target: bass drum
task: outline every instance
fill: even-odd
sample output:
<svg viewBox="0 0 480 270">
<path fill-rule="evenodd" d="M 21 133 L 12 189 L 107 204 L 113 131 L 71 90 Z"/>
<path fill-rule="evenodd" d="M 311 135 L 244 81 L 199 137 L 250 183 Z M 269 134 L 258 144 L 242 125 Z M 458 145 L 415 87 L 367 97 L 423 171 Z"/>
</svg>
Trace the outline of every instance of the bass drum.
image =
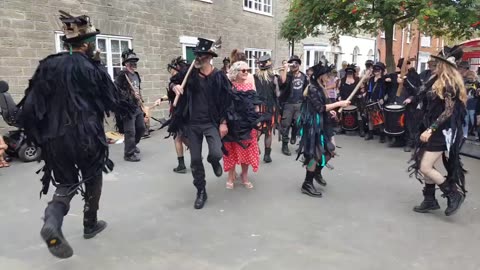
<svg viewBox="0 0 480 270">
<path fill-rule="evenodd" d="M 351 105 L 346 107 L 342 110 L 342 129 L 348 131 L 353 131 L 358 129 L 358 118 L 357 120 L 358 109 L 355 105 Z"/>
<path fill-rule="evenodd" d="M 394 104 L 390 105 L 386 105 L 384 109 L 385 123 L 385 127 L 384 131 L 385 133 L 390 135 L 397 136 L 403 134 L 405 131 L 405 106 L 403 105 L 399 105 Z"/>
</svg>

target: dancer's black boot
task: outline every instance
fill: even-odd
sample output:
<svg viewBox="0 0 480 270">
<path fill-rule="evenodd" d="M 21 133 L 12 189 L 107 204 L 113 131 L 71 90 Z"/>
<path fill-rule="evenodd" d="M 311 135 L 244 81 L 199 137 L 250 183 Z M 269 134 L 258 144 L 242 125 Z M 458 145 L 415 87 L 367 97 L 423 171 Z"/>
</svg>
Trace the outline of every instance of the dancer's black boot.
<svg viewBox="0 0 480 270">
<path fill-rule="evenodd" d="M 291 153 L 288 147 L 288 142 L 283 142 L 282 145 L 282 153 L 287 156 L 291 156 Z"/>
<path fill-rule="evenodd" d="M 271 148 L 267 148 L 266 146 L 265 150 L 264 159 L 263 159 L 265 163 L 271 163 L 272 161 L 270 154 L 271 156 Z"/>
<path fill-rule="evenodd" d="M 207 194 L 205 189 L 204 189 L 197 191 L 197 196 L 194 204 L 194 208 L 197 209 L 202 209 L 207 200 Z"/>
<path fill-rule="evenodd" d="M 327 184 L 327 183 L 323 177 L 322 175 L 322 171 L 323 167 L 317 165 L 315 172 L 314 178 L 317 183 L 322 186 L 326 186 Z"/>
<path fill-rule="evenodd" d="M 184 157 L 178 157 L 178 166 L 172 170 L 177 173 L 181 173 L 183 174 L 187 172 L 186 167 L 184 161 Z"/>
<path fill-rule="evenodd" d="M 47 208 L 45 209 L 44 224 L 40 232 L 41 236 L 46 243 L 48 248 L 52 255 L 63 259 L 71 257 L 73 254 L 73 250 L 67 241 L 64 237 L 61 228 L 63 223 L 63 219 L 67 211 L 67 206 L 60 202 L 50 202 Z"/>
<path fill-rule="evenodd" d="M 427 213 L 431 210 L 436 210 L 440 209 L 438 202 L 435 197 L 435 189 L 436 185 L 434 184 L 425 184 L 425 186 L 423 190 L 424 199 L 421 203 L 420 205 L 414 207 L 413 211 L 420 213 Z"/>
<path fill-rule="evenodd" d="M 97 213 L 92 211 L 93 212 L 88 212 L 84 213 L 84 219 L 83 223 L 84 227 L 84 238 L 86 239 L 90 239 L 94 237 L 99 233 L 103 231 L 107 226 L 106 222 L 102 220 L 97 220 Z"/>
<path fill-rule="evenodd" d="M 309 196 L 316 197 L 322 197 L 322 193 L 321 192 L 316 190 L 313 183 L 315 172 L 311 172 L 307 170 L 305 179 L 301 189 L 301 192 Z"/>
<path fill-rule="evenodd" d="M 450 184 L 449 181 L 446 181 L 440 185 L 439 186 L 443 193 L 445 194 L 442 196 L 447 198 L 447 209 L 445 210 L 445 214 L 446 216 L 450 216 L 456 213 L 462 204 L 465 198 L 464 194 L 460 192 L 455 184 Z"/>
</svg>

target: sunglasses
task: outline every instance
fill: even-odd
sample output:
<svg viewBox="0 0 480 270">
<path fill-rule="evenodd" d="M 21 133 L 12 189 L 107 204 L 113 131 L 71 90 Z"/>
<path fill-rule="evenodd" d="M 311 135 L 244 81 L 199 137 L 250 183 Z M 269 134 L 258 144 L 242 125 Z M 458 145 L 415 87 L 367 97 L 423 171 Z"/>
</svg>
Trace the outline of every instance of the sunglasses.
<svg viewBox="0 0 480 270">
<path fill-rule="evenodd" d="M 240 69 L 242 70 L 238 70 L 243 73 L 248 73 L 249 71 L 249 69 Z"/>
</svg>

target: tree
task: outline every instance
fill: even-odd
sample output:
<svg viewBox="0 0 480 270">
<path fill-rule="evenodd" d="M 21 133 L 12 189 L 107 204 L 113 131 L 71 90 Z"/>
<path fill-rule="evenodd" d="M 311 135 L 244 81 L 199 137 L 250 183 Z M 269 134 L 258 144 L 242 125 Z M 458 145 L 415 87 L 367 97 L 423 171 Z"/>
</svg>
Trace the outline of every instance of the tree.
<svg viewBox="0 0 480 270">
<path fill-rule="evenodd" d="M 402 26 L 414 21 L 418 22 L 419 30 L 430 35 L 468 39 L 480 26 L 480 0 L 292 0 L 289 12 L 282 24 L 281 34 L 285 39 L 298 41 L 310 35 L 318 35 L 317 25 L 324 25 L 328 27 L 333 42 L 338 41 L 339 35 L 356 35 L 360 31 L 376 35 L 381 31 L 385 32 L 386 52 L 386 65 L 391 70 L 395 68 L 393 56 L 393 34 L 395 24 Z"/>
</svg>

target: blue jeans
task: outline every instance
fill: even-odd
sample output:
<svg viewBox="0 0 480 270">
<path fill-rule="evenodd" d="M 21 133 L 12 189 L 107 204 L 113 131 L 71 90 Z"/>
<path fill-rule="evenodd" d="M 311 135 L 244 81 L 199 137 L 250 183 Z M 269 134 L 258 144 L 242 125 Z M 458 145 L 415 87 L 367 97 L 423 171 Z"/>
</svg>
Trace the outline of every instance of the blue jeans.
<svg viewBox="0 0 480 270">
<path fill-rule="evenodd" d="M 464 137 L 467 138 L 468 136 L 469 129 L 474 126 L 475 122 L 476 112 L 475 110 L 467 110 L 467 113 L 465 117 L 465 122 L 463 128 Z"/>
</svg>

